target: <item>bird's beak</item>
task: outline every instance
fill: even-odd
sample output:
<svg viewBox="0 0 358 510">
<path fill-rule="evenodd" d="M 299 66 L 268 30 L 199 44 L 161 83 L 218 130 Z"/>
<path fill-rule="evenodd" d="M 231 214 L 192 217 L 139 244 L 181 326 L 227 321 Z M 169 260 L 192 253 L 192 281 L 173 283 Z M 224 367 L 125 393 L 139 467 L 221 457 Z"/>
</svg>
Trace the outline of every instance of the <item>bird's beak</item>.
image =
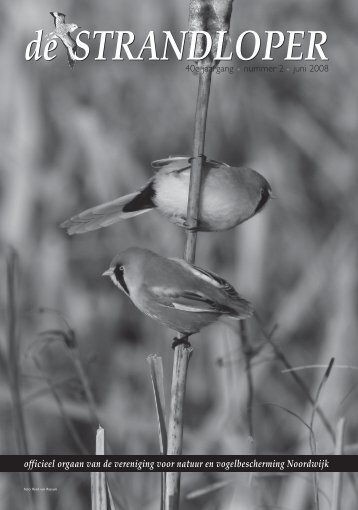
<svg viewBox="0 0 358 510">
<path fill-rule="evenodd" d="M 111 268 L 107 269 L 104 273 L 103 271 L 102 276 L 112 276 L 114 271 L 113 268 Z"/>
<path fill-rule="evenodd" d="M 277 196 L 274 195 L 270 189 L 269 194 L 270 199 L 277 199 Z"/>
</svg>

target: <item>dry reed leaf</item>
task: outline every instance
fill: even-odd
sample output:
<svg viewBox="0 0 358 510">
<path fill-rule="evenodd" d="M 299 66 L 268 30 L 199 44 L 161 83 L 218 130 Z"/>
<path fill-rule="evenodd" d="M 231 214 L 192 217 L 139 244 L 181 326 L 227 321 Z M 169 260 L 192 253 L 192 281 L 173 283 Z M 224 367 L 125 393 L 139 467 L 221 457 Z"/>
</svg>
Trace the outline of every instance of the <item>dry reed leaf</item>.
<svg viewBox="0 0 358 510">
<path fill-rule="evenodd" d="M 222 481 L 213 483 L 203 488 L 192 491 L 186 495 L 186 499 L 191 500 L 219 490 L 225 487 L 234 483 L 235 483 L 234 480 L 228 480 L 226 481 Z"/>
<path fill-rule="evenodd" d="M 153 388 L 157 414 L 158 426 L 160 449 L 161 454 L 166 454 L 167 448 L 167 432 L 165 420 L 165 403 L 164 384 L 163 369 L 162 358 L 154 354 L 147 357 L 147 361 L 150 367 L 150 372 Z"/>
<path fill-rule="evenodd" d="M 164 382 L 162 358 L 154 354 L 147 357 L 147 361 L 150 368 L 150 373 L 152 381 L 155 401 L 157 415 L 159 439 L 160 451 L 162 455 L 167 454 L 167 432 L 165 418 L 165 403 Z M 163 471 L 161 474 L 161 509 L 163 509 L 165 504 L 166 478 L 166 475 Z"/>
<path fill-rule="evenodd" d="M 107 481 L 108 499 L 109 497 L 110 510 L 116 510 L 116 506 L 115 506 L 112 494 L 108 483 Z"/>
</svg>

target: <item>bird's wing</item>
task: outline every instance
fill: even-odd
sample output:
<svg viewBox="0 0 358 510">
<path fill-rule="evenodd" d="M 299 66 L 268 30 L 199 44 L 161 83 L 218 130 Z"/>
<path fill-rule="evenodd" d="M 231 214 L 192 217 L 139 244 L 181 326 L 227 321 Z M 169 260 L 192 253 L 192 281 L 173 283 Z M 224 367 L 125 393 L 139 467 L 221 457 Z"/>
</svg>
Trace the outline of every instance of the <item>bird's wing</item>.
<svg viewBox="0 0 358 510">
<path fill-rule="evenodd" d="M 252 316 L 254 310 L 252 304 L 241 296 L 238 293 L 234 287 L 221 277 L 216 274 L 188 263 L 182 259 L 176 258 L 171 258 L 192 274 L 195 278 L 203 280 L 201 282 L 208 284 L 218 291 L 222 294 L 226 295 L 227 302 L 225 305 L 219 297 L 216 301 L 209 297 L 210 291 L 202 290 L 201 295 L 203 295 L 207 302 L 214 302 L 215 305 L 218 312 L 222 314 L 227 314 L 236 319 L 248 318 Z M 202 289 L 206 289 L 204 285 Z M 213 296 L 215 296 L 215 292 L 213 292 Z"/>
<path fill-rule="evenodd" d="M 157 172 L 161 170 L 167 172 L 165 173 L 180 172 L 185 171 L 191 167 L 190 160 L 189 162 L 190 156 L 177 156 L 175 157 L 171 157 L 158 160 L 152 162 L 151 165 L 154 171 Z M 165 170 L 164 167 L 168 167 Z"/>
<path fill-rule="evenodd" d="M 153 287 L 149 289 L 149 293 L 155 300 L 157 304 L 167 308 L 174 308 L 178 310 L 196 313 L 212 313 L 230 315 L 235 315 L 235 311 L 231 308 L 225 305 L 218 303 L 211 299 L 201 292 L 160 287 Z"/>
<path fill-rule="evenodd" d="M 171 157 L 158 160 L 152 162 L 151 165 L 155 172 L 156 172 L 167 166 L 168 173 L 174 172 L 178 172 L 186 170 L 191 168 L 191 156 L 169 156 Z M 225 163 L 214 160 L 207 160 L 204 162 L 204 166 L 211 168 L 230 167 Z"/>
<path fill-rule="evenodd" d="M 170 258 L 178 263 L 187 270 L 189 270 L 195 277 L 199 278 L 213 286 L 225 292 L 231 299 L 240 298 L 240 297 L 235 288 L 224 279 L 218 275 L 212 272 L 205 270 L 194 265 L 188 263 L 182 259 L 178 258 Z"/>
<path fill-rule="evenodd" d="M 207 160 L 206 163 L 207 164 L 214 168 L 218 168 L 223 166 L 227 168 L 231 166 L 223 162 L 221 162 L 214 160 Z"/>
<path fill-rule="evenodd" d="M 76 52 L 77 46 L 75 41 L 71 36 L 69 32 L 65 35 L 60 37 L 66 49 L 67 53 L 68 62 L 71 68 L 71 70 L 74 66 L 76 59 Z"/>
<path fill-rule="evenodd" d="M 57 12 L 51 12 L 49 13 L 53 16 L 54 20 L 55 27 L 57 28 L 60 24 L 65 23 L 65 14 Z"/>
<path fill-rule="evenodd" d="M 66 48 L 71 48 L 73 52 L 75 52 L 77 47 L 75 40 L 71 37 L 70 33 L 69 32 L 62 36 L 61 35 L 61 39 Z"/>
<path fill-rule="evenodd" d="M 226 315 L 236 319 L 248 318 L 252 316 L 253 308 L 250 302 L 242 298 L 230 284 L 216 274 L 201 269 L 188 263 L 181 259 L 174 258 L 168 259 L 181 265 L 186 272 L 178 280 L 181 284 L 172 281 L 168 286 L 168 281 L 158 285 L 158 280 L 146 290 L 156 302 L 163 306 L 194 313 L 205 312 Z M 191 272 L 193 278 L 188 277 L 188 272 Z M 202 285 L 199 284 L 202 279 Z"/>
</svg>

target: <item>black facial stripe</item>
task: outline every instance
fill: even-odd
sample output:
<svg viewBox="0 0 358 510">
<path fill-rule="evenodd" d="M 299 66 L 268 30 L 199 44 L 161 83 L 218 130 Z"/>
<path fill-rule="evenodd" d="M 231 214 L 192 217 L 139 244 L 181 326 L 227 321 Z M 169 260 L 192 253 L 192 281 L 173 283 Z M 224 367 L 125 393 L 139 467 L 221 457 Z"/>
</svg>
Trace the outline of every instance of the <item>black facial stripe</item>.
<svg viewBox="0 0 358 510">
<path fill-rule="evenodd" d="M 124 276 L 124 272 L 120 265 L 116 265 L 114 272 L 116 279 L 119 284 L 127 295 L 129 296 L 130 294 L 129 290 L 125 282 Z"/>
<path fill-rule="evenodd" d="M 123 212 L 133 212 L 137 211 L 156 207 L 153 201 L 155 194 L 155 190 L 153 186 L 153 181 L 150 181 L 146 187 L 128 203 L 123 207 Z"/>
<path fill-rule="evenodd" d="M 268 200 L 270 196 L 269 190 L 266 188 L 262 188 L 261 194 L 261 198 L 254 212 L 254 214 L 258 213 L 264 206 Z"/>
</svg>

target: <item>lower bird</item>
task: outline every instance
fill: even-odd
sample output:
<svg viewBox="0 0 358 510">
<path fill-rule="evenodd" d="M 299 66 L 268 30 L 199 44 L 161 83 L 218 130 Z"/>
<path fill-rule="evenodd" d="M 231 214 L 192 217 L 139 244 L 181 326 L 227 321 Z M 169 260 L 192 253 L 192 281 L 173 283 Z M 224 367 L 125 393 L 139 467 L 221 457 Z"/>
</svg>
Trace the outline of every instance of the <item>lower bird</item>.
<svg viewBox="0 0 358 510">
<path fill-rule="evenodd" d="M 112 261 L 108 270 L 103 273 L 104 276 L 109 276 L 115 285 L 123 291 L 141 312 L 187 337 L 198 332 L 204 327 L 223 317 L 227 317 L 238 320 L 251 317 L 253 313 L 253 308 L 250 302 L 240 296 L 234 288 L 224 279 L 213 273 L 190 264 L 179 258 L 166 258 L 146 249 L 132 247 L 117 255 Z"/>
<path fill-rule="evenodd" d="M 173 223 L 183 227 L 187 227 L 187 208 L 190 178 L 191 158 L 187 157 L 172 157 L 151 163 L 156 173 L 140 191 L 116 199 L 110 202 L 86 210 L 62 223 L 61 227 L 67 229 L 68 234 L 80 234 L 106 227 L 119 221 L 128 218 L 156 209 Z M 242 223 L 261 211 L 272 194 L 271 186 L 263 176 L 252 169 L 241 167 L 232 167 L 226 164 L 212 160 L 203 160 L 201 198 L 197 231 L 221 231 L 230 229 Z"/>
</svg>

